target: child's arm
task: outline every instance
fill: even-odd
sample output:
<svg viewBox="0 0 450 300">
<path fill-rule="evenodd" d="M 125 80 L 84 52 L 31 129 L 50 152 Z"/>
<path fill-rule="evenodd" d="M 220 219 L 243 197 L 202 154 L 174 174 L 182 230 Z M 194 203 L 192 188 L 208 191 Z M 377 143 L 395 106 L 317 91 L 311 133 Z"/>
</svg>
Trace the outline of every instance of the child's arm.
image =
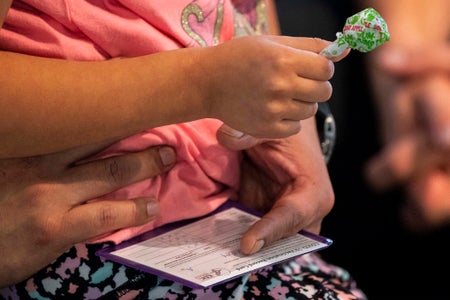
<svg viewBox="0 0 450 300">
<path fill-rule="evenodd" d="M 199 64 L 194 55 L 181 50 L 175 53 L 166 53 L 146 56 L 135 59 L 120 59 L 101 62 L 78 62 L 29 56 L 8 52 L 0 52 L 0 83 L 1 87 L 0 94 L 0 157 L 36 155 L 132 134 L 144 129 L 179 122 L 192 120 L 208 116 L 203 103 L 205 91 L 185 77 L 195 78 L 192 64 Z"/>
<path fill-rule="evenodd" d="M 332 88 L 329 82 L 334 70 L 332 62 L 317 54 L 328 42 L 316 39 L 277 37 L 247 37 L 230 41 L 216 47 L 175 50 L 131 59 L 119 59 L 100 62 L 78 62 L 35 57 L 6 52 L 0 53 L 0 86 L 0 145 L 0 157 L 35 155 L 131 134 L 147 128 L 210 117 L 220 119 L 235 128 L 258 137 L 278 138 L 288 136 L 299 131 L 298 121 L 313 115 L 316 101 L 325 101 L 330 97 Z"/>
<path fill-rule="evenodd" d="M 153 127 L 205 118 L 217 118 L 236 129 L 257 137 L 282 138 L 297 133 L 300 129 L 298 121 L 312 116 L 315 112 L 317 102 L 328 100 L 332 91 L 329 81 L 334 71 L 333 63 L 318 54 L 329 42 L 318 39 L 268 36 L 252 36 L 234 39 L 214 47 L 182 49 L 133 58 L 118 59 L 99 62 L 79 62 L 37 57 L 8 52 L 0 52 L 0 143 L 0 157 L 36 155 L 125 136 Z"/>
<path fill-rule="evenodd" d="M 0 3 L 0 27 L 2 26 L 8 11 L 11 5 L 13 0 L 2 0 Z"/>
</svg>

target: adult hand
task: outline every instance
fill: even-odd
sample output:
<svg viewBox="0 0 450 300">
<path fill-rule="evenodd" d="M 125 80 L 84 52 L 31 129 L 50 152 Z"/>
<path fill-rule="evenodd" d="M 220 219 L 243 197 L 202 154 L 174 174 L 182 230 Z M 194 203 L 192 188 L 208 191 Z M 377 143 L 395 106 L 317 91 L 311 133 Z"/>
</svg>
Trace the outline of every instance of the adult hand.
<svg viewBox="0 0 450 300">
<path fill-rule="evenodd" d="M 411 50 L 387 47 L 372 59 L 377 65 L 374 71 L 376 98 L 380 107 L 381 129 L 385 145 L 380 154 L 369 161 L 366 171 L 368 182 L 380 192 L 394 186 L 402 186 L 405 190 L 407 197 L 402 217 L 407 225 L 415 229 L 425 229 L 434 228 L 450 222 L 450 106 L 448 101 L 450 97 L 450 47 L 446 44 L 435 44 Z"/>
<path fill-rule="evenodd" d="M 91 146 L 43 156 L 19 159 L 0 159 L 0 254 L 4 259 L 0 259 L 0 286 L 5 286 L 19 282 L 50 263 L 73 245 L 115 230 L 121 228 L 143 224 L 153 219 L 158 210 L 157 201 L 148 198 L 128 199 L 121 201 L 102 201 L 86 203 L 87 199 L 92 199 L 148 177 L 155 176 L 170 169 L 175 161 L 174 149 L 167 147 L 155 147 L 144 151 L 76 165 L 75 163 L 100 149 Z"/>
<path fill-rule="evenodd" d="M 384 191 L 393 186 L 399 186 L 404 189 L 406 197 L 401 216 L 405 224 L 410 228 L 416 230 L 423 230 L 436 228 L 450 222 L 450 165 L 449 152 L 431 148 L 425 134 L 420 133 L 404 136 L 385 146 L 379 154 L 368 162 L 366 169 L 367 179 L 377 191 Z"/>
<path fill-rule="evenodd" d="M 323 155 L 320 148 L 314 120 L 311 118 L 304 121 L 301 132 L 288 138 L 279 140 L 237 139 L 228 134 L 218 133 L 219 139 L 222 143 L 233 149 L 246 148 L 242 165 L 241 182 L 239 193 L 239 201 L 266 214 L 246 232 L 241 241 L 241 251 L 245 254 L 255 253 L 264 246 L 282 238 L 292 235 L 303 229 L 319 234 L 322 220 L 330 211 L 334 204 L 334 194 Z"/>
</svg>

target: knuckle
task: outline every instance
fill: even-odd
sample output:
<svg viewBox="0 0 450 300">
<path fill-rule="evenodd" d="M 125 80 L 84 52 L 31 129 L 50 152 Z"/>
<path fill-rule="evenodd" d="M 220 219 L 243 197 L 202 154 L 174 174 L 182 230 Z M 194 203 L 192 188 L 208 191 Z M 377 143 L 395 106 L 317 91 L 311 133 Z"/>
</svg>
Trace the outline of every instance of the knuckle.
<svg viewBox="0 0 450 300">
<path fill-rule="evenodd" d="M 40 216 L 30 217 L 30 222 L 33 232 L 33 237 L 37 245 L 42 246 L 48 245 L 54 241 L 57 237 L 59 230 L 59 224 L 56 219 L 56 218 L 48 216 L 42 217 Z"/>
<path fill-rule="evenodd" d="M 270 236 L 268 241 L 271 243 L 281 238 L 287 237 L 297 233 L 301 226 L 301 222 L 297 215 L 293 210 L 289 214 L 284 217 L 282 222 L 268 215 L 264 216 L 266 224 L 277 227 L 277 230 L 273 231 L 271 236 Z"/>
<path fill-rule="evenodd" d="M 303 218 L 299 218 L 297 214 L 293 212 L 288 216 L 286 217 L 284 225 L 285 227 L 284 229 L 286 233 L 288 236 L 296 234 L 302 227 L 304 225 L 303 222 Z"/>
<path fill-rule="evenodd" d="M 123 163 L 123 160 L 118 157 L 115 157 L 104 160 L 104 173 L 107 181 L 116 184 L 123 182 L 124 180 L 130 172 L 130 168 L 127 164 Z"/>
<path fill-rule="evenodd" d="M 291 90 L 294 85 L 291 79 L 288 80 L 285 76 L 276 74 L 277 73 L 272 73 L 269 77 L 269 75 L 264 77 L 261 83 L 266 93 L 266 97 L 271 98 L 275 98 L 282 97 L 288 94 L 289 90 Z"/>
<path fill-rule="evenodd" d="M 28 223 L 33 234 L 33 238 L 38 245 L 47 245 L 54 241 L 58 234 L 61 224 L 58 220 L 58 216 L 54 216 L 44 213 L 42 214 L 37 213 L 29 215 Z M 54 201 L 55 196 L 50 185 L 41 183 L 28 186 L 23 191 L 23 198 L 26 199 L 29 210 L 36 212 L 40 212 L 49 207 L 49 201 Z"/>
<path fill-rule="evenodd" d="M 38 184 L 33 184 L 28 186 L 22 191 L 24 200 L 25 199 L 27 199 L 27 204 L 32 207 L 39 207 L 43 205 L 48 199 L 48 195 L 51 195 L 51 188 L 48 184 L 40 183 L 36 183 Z"/>
<path fill-rule="evenodd" d="M 152 175 L 154 175 L 158 174 L 164 170 L 165 169 L 158 154 L 155 149 L 149 149 L 142 154 L 144 154 L 143 161 L 145 165 L 146 168 L 150 170 Z"/>
<path fill-rule="evenodd" d="M 272 51 L 268 53 L 267 52 L 264 61 L 269 71 L 264 74 L 264 75 L 268 82 L 263 82 L 269 84 L 275 87 L 284 83 L 286 78 L 285 74 L 295 66 L 295 61 L 293 55 L 282 55 L 277 51 Z"/>
<path fill-rule="evenodd" d="M 98 219 L 97 217 L 98 226 L 101 228 L 108 228 L 106 229 L 112 228 L 114 224 L 115 225 L 118 220 L 114 206 L 111 204 L 106 204 L 102 205 L 98 213 Z"/>
</svg>

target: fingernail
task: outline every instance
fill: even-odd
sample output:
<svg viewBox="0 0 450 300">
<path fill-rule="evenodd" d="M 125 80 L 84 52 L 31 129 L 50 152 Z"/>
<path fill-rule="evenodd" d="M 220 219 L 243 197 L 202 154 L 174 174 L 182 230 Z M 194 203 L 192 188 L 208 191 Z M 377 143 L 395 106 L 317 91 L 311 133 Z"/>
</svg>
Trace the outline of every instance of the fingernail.
<svg viewBox="0 0 450 300">
<path fill-rule="evenodd" d="M 233 137 L 240 138 L 244 136 L 244 133 L 240 131 L 234 129 L 226 125 L 223 125 L 219 130 L 224 133 L 228 135 Z"/>
<path fill-rule="evenodd" d="M 253 254 L 261 250 L 265 243 L 264 240 L 260 240 L 256 241 L 251 251 L 251 254 Z"/>
<path fill-rule="evenodd" d="M 162 162 L 164 166 L 168 166 L 173 164 L 175 161 L 175 151 L 170 147 L 163 147 L 159 148 L 159 154 Z"/>
<path fill-rule="evenodd" d="M 147 215 L 149 216 L 153 216 L 157 214 L 159 210 L 159 203 L 155 201 L 151 201 L 147 203 Z"/>
</svg>

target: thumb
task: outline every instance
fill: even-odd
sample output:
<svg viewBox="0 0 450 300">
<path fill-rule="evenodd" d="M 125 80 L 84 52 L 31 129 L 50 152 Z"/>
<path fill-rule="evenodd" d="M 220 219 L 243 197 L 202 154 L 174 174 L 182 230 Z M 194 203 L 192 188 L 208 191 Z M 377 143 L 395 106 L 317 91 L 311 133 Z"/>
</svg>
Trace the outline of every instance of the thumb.
<svg viewBox="0 0 450 300">
<path fill-rule="evenodd" d="M 244 234 L 240 242 L 240 249 L 243 254 L 248 255 L 258 252 L 263 246 L 268 245 L 284 237 L 290 236 L 298 232 L 302 227 L 301 220 L 295 210 L 286 206 L 280 206 L 274 206 L 271 211 L 270 211 L 248 229 Z"/>
<path fill-rule="evenodd" d="M 256 138 L 234 129 L 224 124 L 218 129 L 216 134 L 216 138 L 221 145 L 231 150 L 243 150 L 248 149 L 257 145 L 265 141 L 265 139 Z"/>
</svg>

